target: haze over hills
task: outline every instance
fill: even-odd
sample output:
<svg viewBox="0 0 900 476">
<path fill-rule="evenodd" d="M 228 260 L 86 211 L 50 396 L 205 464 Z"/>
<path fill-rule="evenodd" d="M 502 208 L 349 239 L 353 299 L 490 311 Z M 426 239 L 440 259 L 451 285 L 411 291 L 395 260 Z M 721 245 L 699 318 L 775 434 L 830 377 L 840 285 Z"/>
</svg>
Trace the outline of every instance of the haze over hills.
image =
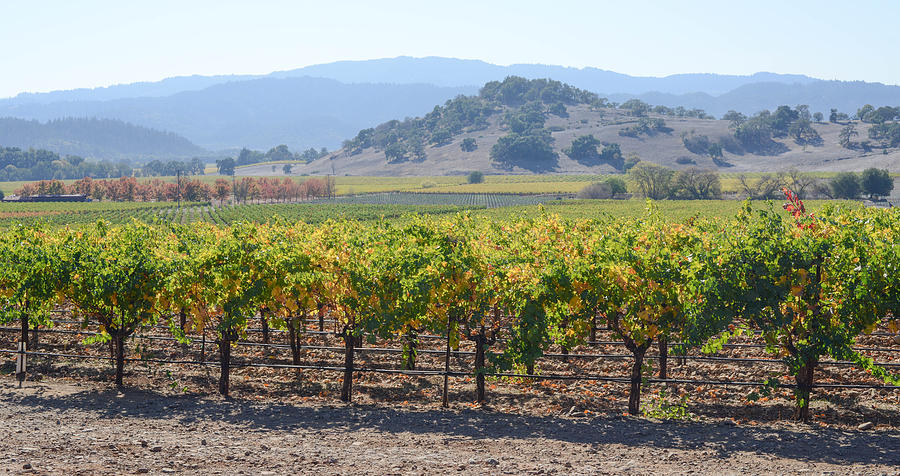
<svg viewBox="0 0 900 476">
<path fill-rule="evenodd" d="M 0 103 L 10 106 L 29 104 L 45 104 L 57 102 L 78 101 L 100 101 L 139 97 L 156 97 L 167 96 L 185 91 L 199 90 L 211 86 L 227 82 L 254 79 L 260 76 L 238 75 L 225 75 L 209 76 L 194 75 L 167 78 L 154 82 L 148 81 L 126 84 L 113 85 L 106 87 L 71 89 L 40 93 L 23 92 L 11 98 L 1 99 Z"/>
<path fill-rule="evenodd" d="M 261 75 L 188 76 L 102 88 L 21 95 L 0 101 L 0 116 L 46 121 L 66 117 L 90 117 L 114 119 L 140 126 L 179 134 L 200 147 L 224 155 L 242 147 L 266 150 L 281 143 L 295 150 L 325 147 L 333 150 L 360 130 L 391 119 L 420 116 L 460 94 L 476 94 L 480 85 L 512 75 L 528 78 L 552 78 L 621 103 L 637 97 L 651 104 L 702 109 L 717 117 L 732 109 L 748 114 L 782 105 L 805 104 L 826 115 L 832 107 L 850 114 L 866 103 L 877 105 L 900 105 L 900 87 L 877 83 L 824 81 L 802 75 L 758 73 L 752 75 L 680 74 L 660 78 L 631 76 L 595 68 L 575 68 L 547 65 L 522 65 L 498 66 L 481 61 L 434 57 L 418 58 L 402 57 L 363 61 L 342 61 Z"/>
<path fill-rule="evenodd" d="M 118 159 L 162 159 L 185 158 L 207 155 L 209 152 L 197 146 L 186 139 L 175 134 L 133 125 L 118 120 L 85 118 L 66 118 L 43 122 L 13 118 L 0 118 L 0 145 L 10 147 L 43 149 L 58 153 L 63 156 L 72 155 L 89 158 Z"/>
<path fill-rule="evenodd" d="M 147 127 L 175 132 L 210 150 L 235 149 L 246 147 L 266 150 L 278 144 L 287 144 L 291 149 L 300 150 L 314 144 L 335 149 L 345 138 L 355 135 L 358 130 L 393 118 L 420 114 L 452 97 L 476 92 L 477 88 L 454 88 L 420 84 L 397 85 L 385 84 L 346 84 L 330 79 L 300 77 L 296 78 L 265 78 L 222 83 L 197 91 L 186 91 L 163 97 L 123 98 L 105 101 L 73 101 L 23 104 L 0 109 L 0 118 L 4 115 L 45 121 L 60 117 L 93 117 L 112 118 Z"/>
<path fill-rule="evenodd" d="M 761 72 L 751 75 L 679 74 L 662 77 L 640 77 L 594 68 L 580 68 L 535 64 L 494 65 L 483 61 L 438 57 L 417 58 L 402 56 L 393 58 L 353 61 L 339 61 L 261 75 L 180 76 L 153 82 L 142 82 L 89 89 L 85 88 L 44 93 L 22 93 L 12 98 L 0 99 L 0 107 L 5 108 L 14 105 L 71 101 L 97 101 L 137 97 L 156 97 L 203 89 L 217 84 L 263 78 L 314 77 L 332 79 L 345 83 L 428 84 L 445 87 L 477 87 L 487 82 L 513 75 L 531 79 L 550 78 L 605 95 L 656 92 L 674 94 L 701 92 L 712 95 L 719 95 L 746 84 L 765 82 L 806 84 L 820 80 L 803 75 L 781 74 Z"/>
<path fill-rule="evenodd" d="M 724 93 L 745 84 L 764 82 L 796 83 L 805 84 L 819 80 L 803 75 L 789 75 L 769 73 L 757 73 L 749 76 L 706 74 L 679 74 L 662 77 L 639 77 L 591 67 L 581 68 L 536 64 L 514 64 L 507 66 L 494 65 L 483 61 L 436 57 L 417 58 L 407 57 L 361 61 L 342 61 L 273 73 L 272 76 L 293 76 L 302 75 L 331 78 L 344 82 L 407 83 L 426 83 L 444 86 L 464 86 L 481 85 L 489 81 L 502 79 L 508 76 L 521 76 L 529 79 L 550 78 L 603 95 L 616 94 L 638 94 L 654 91 L 672 94 L 703 92 L 713 95 Z"/>
</svg>

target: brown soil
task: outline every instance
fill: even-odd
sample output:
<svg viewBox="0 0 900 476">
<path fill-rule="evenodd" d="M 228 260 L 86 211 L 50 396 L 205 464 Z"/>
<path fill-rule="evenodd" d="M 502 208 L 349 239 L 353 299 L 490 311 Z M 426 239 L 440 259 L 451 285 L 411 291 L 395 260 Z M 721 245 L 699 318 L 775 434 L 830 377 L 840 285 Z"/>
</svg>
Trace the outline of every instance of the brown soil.
<svg viewBox="0 0 900 476">
<path fill-rule="evenodd" d="M 486 409 L 451 409 L 365 405 L 342 405 L 307 402 L 289 404 L 257 403 L 243 397 L 228 401 L 216 397 L 163 395 L 152 391 L 130 389 L 120 392 L 105 384 L 48 382 L 30 383 L 20 390 L 6 377 L 0 383 L 0 457 L 0 470 L 10 474 L 167 474 L 473 474 L 666 474 L 670 473 L 761 474 L 898 474 L 900 434 L 896 429 L 877 429 L 864 432 L 782 423 L 760 426 L 738 425 L 726 421 L 711 423 L 671 423 L 619 416 L 577 417 L 518 415 Z"/>
<path fill-rule="evenodd" d="M 340 372 L 254 368 L 234 368 L 231 401 L 216 396 L 216 368 L 130 361 L 122 392 L 110 384 L 113 375 L 108 361 L 33 357 L 26 388 L 16 389 L 7 353 L 0 385 L 0 436 L 0 472 L 54 474 L 166 473 L 203 474 L 299 474 L 430 474 L 483 472 L 492 474 L 755 473 L 896 474 L 900 459 L 900 393 L 882 390 L 817 390 L 812 406 L 816 422 L 810 425 L 788 422 L 792 412 L 791 392 L 781 389 L 759 402 L 747 403 L 748 388 L 695 385 L 650 386 L 643 403 L 674 402 L 683 394 L 690 414 L 685 422 L 625 416 L 625 385 L 614 383 L 488 379 L 487 405 L 474 406 L 472 378 L 451 378 L 450 409 L 440 408 L 440 377 L 356 373 L 353 405 L 339 404 Z M 670 357 L 670 378 L 757 380 L 770 376 L 785 378 L 780 364 L 740 364 L 690 360 L 682 364 Z M 542 374 L 578 374 L 627 375 L 629 363 L 627 359 L 545 359 L 537 367 Z M 170 341 L 135 339 L 130 343 L 131 357 L 199 359 L 199 345 L 183 348 Z M 85 345 L 70 334 L 42 334 L 39 351 L 104 355 L 104 344 Z M 288 363 L 289 350 L 239 346 L 235 350 L 236 362 Z M 845 367 L 824 367 L 817 377 L 820 382 L 873 382 L 860 371 Z M 362 351 L 358 356 L 359 366 L 397 367 L 399 355 Z M 324 350 L 306 350 L 303 363 L 337 365 L 342 355 Z M 623 354 L 621 346 L 603 346 L 577 349 L 581 353 Z M 419 368 L 439 368 L 440 355 L 422 353 Z M 890 337 L 869 336 L 860 345 L 894 347 Z M 307 344 L 336 346 L 341 343 L 333 337 L 309 336 Z M 733 349 L 721 355 L 764 357 L 758 350 Z M 453 370 L 470 370 L 470 355 L 453 359 Z M 14 332 L 3 332 L 1 348 L 13 348 Z M 897 351 L 873 355 L 878 361 L 894 361 Z M 214 345 L 207 341 L 205 358 L 214 360 Z M 859 431 L 858 424 L 875 422 L 873 429 Z M 439 348 L 439 343 L 423 341 L 423 348 Z M 378 347 L 396 347 L 397 342 L 379 342 Z M 275 333 L 272 342 L 282 343 L 283 335 Z"/>
<path fill-rule="evenodd" d="M 812 405 L 815 422 L 808 425 L 790 422 L 792 403 L 790 390 L 781 389 L 756 404 L 746 401 L 751 388 L 698 385 L 651 385 L 644 394 L 643 403 L 676 402 L 684 394 L 690 416 L 680 421 L 623 416 L 627 400 L 624 384 L 583 381 L 522 381 L 518 379 L 488 379 L 487 405 L 474 406 L 473 378 L 451 378 L 450 409 L 440 407 L 441 378 L 361 373 L 354 377 L 354 404 L 339 404 L 340 372 L 236 367 L 232 374 L 232 400 L 216 396 L 217 368 L 129 361 L 122 392 L 111 385 L 112 371 L 107 361 L 33 357 L 25 389 L 16 389 L 8 353 L 0 380 L 0 435 L 10 435 L 0 439 L 0 471 L 59 474 L 162 473 L 171 471 L 188 474 L 260 474 L 260 470 L 278 474 L 399 474 L 484 472 L 493 474 L 714 473 L 720 474 L 771 473 L 897 474 L 900 458 L 900 391 L 863 389 L 817 390 Z M 748 364 L 687 360 L 683 365 L 670 356 L 670 378 L 759 380 L 772 375 L 787 383 L 780 363 Z M 541 359 L 537 371 L 544 374 L 625 376 L 628 371 L 628 359 L 554 359 Z M 195 360 L 200 355 L 198 342 L 186 349 L 171 342 L 136 339 L 130 343 L 131 356 Z M 39 350 L 104 355 L 104 344 L 85 345 L 69 334 L 42 334 Z M 234 350 L 236 362 L 289 363 L 290 350 L 240 346 Z M 857 369 L 823 366 L 817 382 L 877 383 Z M 398 367 L 400 355 L 363 351 L 356 357 L 360 366 Z M 337 352 L 306 350 L 303 364 L 339 365 L 342 356 Z M 419 368 L 439 368 L 441 355 L 422 353 Z M 310 336 L 306 344 L 338 346 L 341 342 L 334 337 Z M 620 346 L 575 349 L 582 353 L 622 354 Z M 869 336 L 860 345 L 896 346 L 889 337 Z M 471 356 L 452 359 L 452 370 L 470 371 Z M 764 357 L 758 350 L 738 348 L 720 355 Z M 14 348 L 12 332 L 0 334 L 0 349 Z M 896 362 L 899 352 L 873 354 L 877 361 Z M 214 345 L 207 341 L 206 358 L 215 359 Z M 872 429 L 858 430 L 858 424 L 874 422 Z M 377 347 L 396 347 L 397 342 L 379 342 Z M 272 334 L 274 343 L 282 343 L 283 334 Z M 423 340 L 423 348 L 441 347 Z"/>
</svg>

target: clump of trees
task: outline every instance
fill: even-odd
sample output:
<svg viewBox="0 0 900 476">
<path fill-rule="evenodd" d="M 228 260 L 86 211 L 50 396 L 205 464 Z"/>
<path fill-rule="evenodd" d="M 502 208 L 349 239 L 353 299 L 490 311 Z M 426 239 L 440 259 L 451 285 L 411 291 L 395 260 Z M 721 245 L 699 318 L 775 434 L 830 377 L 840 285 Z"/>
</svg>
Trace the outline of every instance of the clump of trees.
<svg viewBox="0 0 900 476">
<path fill-rule="evenodd" d="M 875 198 L 889 195 L 894 187 L 894 181 L 887 169 L 867 168 L 861 173 L 860 180 L 862 189 L 864 193 L 868 194 L 870 198 Z"/>
<path fill-rule="evenodd" d="M 175 176 L 179 173 L 191 175 L 203 175 L 205 171 L 205 164 L 200 158 L 194 158 L 188 161 L 182 161 L 172 160 L 164 162 L 157 160 L 152 160 L 141 167 L 135 174 L 137 176 Z"/>
<path fill-rule="evenodd" d="M 501 81 L 493 81 L 486 83 L 479 93 L 479 98 L 507 106 L 520 106 L 526 103 L 538 101 L 549 106 L 559 103 L 564 105 L 591 104 L 605 101 L 596 94 L 561 82 L 549 79 L 537 79 L 531 80 L 516 76 L 510 76 Z"/>
<path fill-rule="evenodd" d="M 706 113 L 703 109 L 694 108 L 690 109 L 687 109 L 682 106 L 678 106 L 673 108 L 661 105 L 657 105 L 652 108 L 653 113 L 661 115 L 683 118 L 685 117 L 701 119 L 715 119 L 715 117 Z"/>
<path fill-rule="evenodd" d="M 641 117 L 636 124 L 626 127 L 618 131 L 619 136 L 632 137 L 637 137 L 641 135 L 653 136 L 657 133 L 668 133 L 672 131 L 672 129 L 666 126 L 665 121 L 660 118 Z"/>
<path fill-rule="evenodd" d="M 867 104 L 859 108 L 856 115 L 861 122 L 875 124 L 885 124 L 883 123 L 894 121 L 900 118 L 900 107 L 883 106 L 876 108 L 869 104 Z"/>
<path fill-rule="evenodd" d="M 235 161 L 235 166 L 241 166 L 264 162 L 275 161 L 287 161 L 310 162 L 322 157 L 328 154 L 328 150 L 324 147 L 320 149 L 310 148 L 303 151 L 294 153 L 285 144 L 280 144 L 264 152 L 243 148 L 239 153 Z"/>
<path fill-rule="evenodd" d="M 722 145 L 722 141 L 718 142 L 713 142 L 707 135 L 696 134 L 694 130 L 682 133 L 682 142 L 686 149 L 695 154 L 710 157 L 717 166 L 728 166 L 731 165 L 724 161 L 724 152 L 726 147 Z"/>
<path fill-rule="evenodd" d="M 534 171 L 546 171 L 554 169 L 557 165 L 558 155 L 553 149 L 554 139 L 549 130 L 545 128 L 546 113 L 543 103 L 536 101 L 524 104 L 521 108 L 508 110 L 503 119 L 503 123 L 509 130 L 509 134 L 500 138 L 491 150 L 490 157 L 500 165 L 509 168 L 517 166 Z"/>
<path fill-rule="evenodd" d="M 517 166 L 534 171 L 546 171 L 553 170 L 557 165 L 558 155 L 553 149 L 552 145 L 554 140 L 549 132 L 544 129 L 538 129 L 520 133 L 513 132 L 500 138 L 492 148 L 490 154 L 490 158 L 502 166 L 510 168 Z"/>
<path fill-rule="evenodd" d="M 708 114 L 702 109 L 692 108 L 694 109 L 687 109 L 682 106 L 678 106 L 673 108 L 662 105 L 653 106 L 641 100 L 635 98 L 626 101 L 617 107 L 632 116 L 639 117 L 645 117 L 651 112 L 655 114 L 682 118 L 686 117 L 702 119 L 714 119 L 714 117 Z"/>
<path fill-rule="evenodd" d="M 324 147 L 318 150 L 314 148 L 310 148 L 301 152 L 293 153 L 287 146 L 282 144 L 272 148 L 265 153 L 245 148 L 241 150 L 236 159 L 231 157 L 216 160 L 216 167 L 220 175 L 233 175 L 237 167 L 264 162 L 277 161 L 285 161 L 310 162 L 318 159 L 328 154 L 328 150 Z M 290 169 L 284 169 L 285 174 L 290 173 Z"/>
<path fill-rule="evenodd" d="M 900 143 L 900 123 L 894 122 L 888 123 L 878 123 L 871 126 L 868 131 L 868 136 L 871 140 L 879 142 L 882 149 L 886 149 L 889 147 L 897 147 Z"/>
<path fill-rule="evenodd" d="M 874 200 L 880 197 L 886 196 L 890 194 L 894 186 L 894 182 L 888 171 L 884 169 L 868 168 L 863 171 L 859 174 L 852 172 L 843 172 L 836 175 L 829 184 L 833 198 L 855 199 L 859 198 L 862 194 L 866 194 L 869 198 Z"/>
<path fill-rule="evenodd" d="M 848 114 L 840 112 L 835 108 L 831 108 L 829 116 L 829 122 L 834 123 L 840 123 L 849 120 Z"/>
<path fill-rule="evenodd" d="M 62 157 L 57 153 L 41 149 L 27 149 L 0 147 L 0 180 L 5 181 L 58 180 L 72 179 L 84 177 L 103 178 L 114 178 L 132 175 L 133 169 L 128 161 L 121 161 L 114 163 L 108 160 L 96 161 L 89 161 L 80 156 L 70 155 Z"/>
<path fill-rule="evenodd" d="M 719 176 L 716 172 L 693 167 L 677 172 L 672 169 L 659 165 L 646 162 L 640 162 L 628 171 L 628 177 L 637 192 L 642 196 L 653 199 L 719 199 L 722 194 Z"/>
<path fill-rule="evenodd" d="M 597 139 L 592 135 L 583 135 L 576 138 L 568 148 L 563 149 L 563 153 L 579 163 L 586 165 L 596 165 L 602 163 L 607 163 L 620 170 L 624 169 L 624 158 L 619 144 L 603 142 Z M 597 149 L 602 146 L 602 149 Z"/>
<path fill-rule="evenodd" d="M 238 202 L 246 202 L 250 200 L 271 202 L 313 199 L 331 197 L 335 196 L 335 185 L 334 178 L 329 176 L 325 178 L 307 178 L 301 181 L 297 181 L 290 178 L 244 177 L 237 181 L 218 179 L 212 184 L 202 182 L 196 179 L 182 178 L 180 183 L 163 181 L 159 179 L 140 181 L 133 177 L 123 177 L 118 179 L 96 180 L 86 177 L 78 180 L 69 185 L 57 180 L 41 181 L 26 184 L 15 191 L 16 196 L 25 197 L 39 195 L 81 194 L 96 200 L 121 201 L 205 201 L 214 200 L 225 201 L 231 198 Z"/>
<path fill-rule="evenodd" d="M 812 125 L 813 117 L 807 105 L 799 105 L 793 108 L 783 105 L 772 112 L 766 110 L 762 111 L 751 117 L 747 117 L 737 111 L 729 111 L 722 118 L 730 121 L 730 127 L 734 129 L 734 135 L 744 149 L 760 154 L 776 155 L 787 150 L 784 145 L 773 140 L 773 138 L 790 138 L 800 145 L 807 145 L 818 146 L 822 144 L 821 137 Z"/>
</svg>

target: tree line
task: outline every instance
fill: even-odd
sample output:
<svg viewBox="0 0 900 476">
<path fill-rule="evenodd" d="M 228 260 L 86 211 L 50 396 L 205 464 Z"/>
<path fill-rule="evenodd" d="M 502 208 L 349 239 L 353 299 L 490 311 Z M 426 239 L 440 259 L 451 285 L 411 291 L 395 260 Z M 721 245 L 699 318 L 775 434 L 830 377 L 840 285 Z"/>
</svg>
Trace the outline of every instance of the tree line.
<svg viewBox="0 0 900 476">
<path fill-rule="evenodd" d="M 108 160 L 95 161 L 85 160 L 82 156 L 72 155 L 61 156 L 54 152 L 42 149 L 22 149 L 15 147 L 0 147 L 0 181 L 48 180 L 53 179 L 61 180 L 81 178 L 87 176 L 97 178 L 113 178 L 132 175 L 134 169 L 128 161 L 112 162 Z"/>
<path fill-rule="evenodd" d="M 265 153 L 245 148 L 241 149 L 236 159 L 232 157 L 221 159 L 216 161 L 217 170 L 220 175 L 233 175 L 236 167 L 274 161 L 281 162 L 294 161 L 306 163 L 316 160 L 328 154 L 328 150 L 324 147 L 318 150 L 314 148 L 310 148 L 303 151 L 294 153 L 286 145 L 282 144 L 272 148 Z M 291 169 L 290 164 L 283 165 L 283 172 L 288 175 Z"/>
<path fill-rule="evenodd" d="M 640 161 L 633 165 L 629 165 L 627 174 L 623 177 L 611 176 L 600 182 L 590 184 L 578 193 L 579 198 L 594 199 L 609 199 L 626 194 L 630 190 L 633 194 L 657 200 L 666 199 L 701 200 L 721 199 L 723 195 L 720 174 L 713 170 L 691 167 L 679 171 L 653 163 Z M 781 189 L 785 187 L 795 190 L 809 198 L 858 199 L 865 195 L 871 200 L 878 200 L 891 194 L 894 187 L 894 179 L 886 169 L 868 168 L 859 173 L 851 172 L 842 172 L 829 179 L 816 177 L 794 170 L 777 173 L 762 173 L 751 178 L 745 174 L 738 175 L 739 188 L 737 195 L 745 198 L 758 199 L 773 199 L 781 195 Z"/>
<path fill-rule="evenodd" d="M 324 178 L 306 178 L 299 180 L 288 178 L 244 177 L 238 180 L 216 179 L 213 184 L 182 176 L 181 181 L 171 182 L 155 179 L 140 181 L 133 177 L 124 177 L 114 180 L 96 180 L 86 177 L 67 184 L 58 180 L 41 181 L 25 184 L 13 193 L 21 197 L 38 195 L 82 194 L 94 200 L 156 202 L 169 201 L 205 201 L 216 200 L 220 202 L 231 200 L 242 203 L 253 201 L 269 203 L 335 197 L 335 185 L 334 178 L 329 176 Z"/>
</svg>

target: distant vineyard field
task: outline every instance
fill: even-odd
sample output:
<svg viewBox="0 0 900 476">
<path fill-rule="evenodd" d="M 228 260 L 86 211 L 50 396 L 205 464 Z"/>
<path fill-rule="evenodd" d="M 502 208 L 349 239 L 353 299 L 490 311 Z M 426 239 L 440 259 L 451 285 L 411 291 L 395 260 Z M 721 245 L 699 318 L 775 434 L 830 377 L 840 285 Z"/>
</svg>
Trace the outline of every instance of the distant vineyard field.
<svg viewBox="0 0 900 476">
<path fill-rule="evenodd" d="M 535 218 L 545 214 L 555 214 L 567 219 L 587 219 L 607 217 L 618 218 L 636 218 L 648 215 L 648 205 L 646 200 L 640 199 L 628 200 L 567 200 L 546 202 L 540 206 L 523 206 L 498 209 L 477 210 L 476 215 L 497 219 L 512 216 L 523 218 Z M 736 216 L 744 202 L 737 200 L 664 200 L 652 202 L 655 210 L 668 220 L 684 221 L 692 217 L 709 218 L 731 218 Z M 806 202 L 807 208 L 813 212 L 818 212 L 828 205 L 845 206 L 851 209 L 862 209 L 862 203 L 854 201 L 830 200 L 811 200 Z M 754 201 L 753 208 L 769 208 L 767 201 Z M 772 204 L 776 209 L 780 209 L 780 202 Z"/>
<path fill-rule="evenodd" d="M 134 219 L 146 222 L 151 222 L 178 209 L 178 204 L 170 202 L 89 202 L 71 203 L 49 202 L 35 203 L 0 203 L 0 228 L 5 228 L 18 223 L 30 224 L 39 222 L 54 226 L 61 226 L 94 223 L 99 220 L 103 220 L 118 224 L 128 222 Z M 182 209 L 186 209 L 208 205 L 203 203 L 182 203 Z"/>
<path fill-rule="evenodd" d="M 410 193 L 396 192 L 394 193 L 380 193 L 338 197 L 330 199 L 322 199 L 314 201 L 314 203 L 352 204 L 403 205 L 452 205 L 466 207 L 475 207 L 496 208 L 513 206 L 534 205 L 551 201 L 558 201 L 567 197 L 559 194 L 543 195 L 490 194 L 478 193 Z"/>
<path fill-rule="evenodd" d="M 417 214 L 426 215 L 438 215 L 455 213 L 474 208 L 452 205 L 352 204 L 330 203 L 301 203 L 299 204 L 248 204 L 216 207 L 205 205 L 186 208 L 160 211 L 160 218 L 165 221 L 171 221 L 184 224 L 203 221 L 219 225 L 228 225 L 239 222 L 252 222 L 261 223 L 277 221 L 291 223 L 300 221 L 313 224 L 325 222 L 330 219 L 345 219 L 357 221 L 370 221 L 384 219 L 396 219 Z"/>
<path fill-rule="evenodd" d="M 534 218 L 547 214 L 555 214 L 565 219 L 583 219 L 607 217 L 640 217 L 647 214 L 647 201 L 642 199 L 618 200 L 582 200 L 560 199 L 561 195 L 546 195 L 423 193 L 384 193 L 337 197 L 313 202 L 293 203 L 218 205 L 209 202 L 176 204 L 168 202 L 17 203 L 0 203 L 0 228 L 7 228 L 17 223 L 45 223 L 53 227 L 94 223 L 101 219 L 116 224 L 126 223 L 134 219 L 145 222 L 158 221 L 180 223 L 208 222 L 218 225 L 227 225 L 239 222 L 291 222 L 321 223 L 330 219 L 345 219 L 359 221 L 396 220 L 415 215 L 439 215 L 470 211 L 473 215 L 499 219 L 512 216 Z M 660 215 L 670 220 L 683 221 L 695 216 L 707 218 L 726 218 L 735 216 L 742 205 L 742 201 L 732 200 L 693 201 L 675 200 L 653 202 Z M 846 201 L 811 200 L 806 203 L 814 213 L 829 204 L 860 208 L 860 202 Z M 754 207 L 768 207 L 765 201 L 756 201 Z"/>
</svg>

